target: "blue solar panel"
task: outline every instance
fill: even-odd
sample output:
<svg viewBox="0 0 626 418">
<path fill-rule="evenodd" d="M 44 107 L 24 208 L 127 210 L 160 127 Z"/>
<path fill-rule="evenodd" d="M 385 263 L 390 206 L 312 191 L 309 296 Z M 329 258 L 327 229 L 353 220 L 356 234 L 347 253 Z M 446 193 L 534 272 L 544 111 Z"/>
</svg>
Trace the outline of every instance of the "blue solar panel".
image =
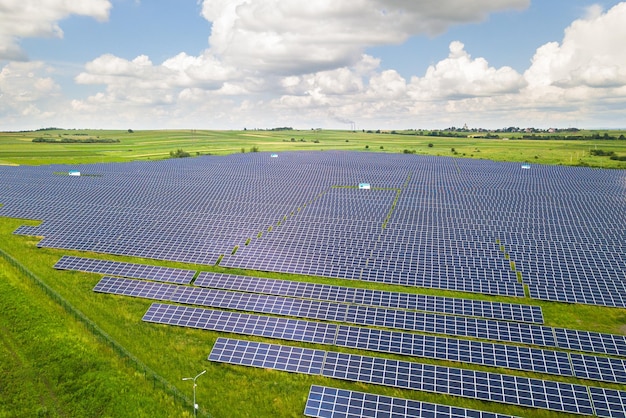
<svg viewBox="0 0 626 418">
<path fill-rule="evenodd" d="M 64 256 L 55 264 L 54 268 L 65 270 L 73 270 L 142 279 L 183 284 L 189 284 L 192 280 L 195 274 L 195 270 L 188 270 L 149 265 L 120 262 L 115 261 L 68 256 Z"/>
<path fill-rule="evenodd" d="M 626 360 L 606 357 L 602 357 L 573 353 L 570 354 L 573 369 L 575 377 L 588 379 L 626 384 Z"/>
<path fill-rule="evenodd" d="M 142 320 L 148 322 L 164 324 L 249 335 L 253 335 L 288 340 L 326 344 L 333 344 L 337 329 L 337 325 L 331 324 L 275 317 L 263 316 L 232 312 L 154 303 L 148 310 Z"/>
<path fill-rule="evenodd" d="M 324 359 L 325 351 L 319 350 L 268 344 L 256 342 L 221 338 L 218 338 L 213 347 L 208 359 L 211 361 L 243 365 L 270 369 L 309 374 L 320 374 Z"/>
<path fill-rule="evenodd" d="M 417 418 L 426 417 L 449 418 L 509 418 L 511 416 L 444 405 L 354 391 L 313 385 L 310 389 L 305 408 L 304 415 L 309 417 L 324 418 L 355 418 L 360 417 Z"/>
<path fill-rule="evenodd" d="M 302 370 L 306 373 L 314 374 L 319 370 L 323 376 L 366 383 L 445 394 L 497 402 L 572 413 L 591 415 L 593 411 L 587 387 L 559 382 L 446 367 L 374 357 L 363 356 L 329 351 L 314 352 L 310 350 L 293 347 L 219 338 L 209 356 L 209 360 L 239 365 L 244 365 L 292 371 Z"/>
<path fill-rule="evenodd" d="M 550 350 L 543 350 L 517 346 L 456 339 L 360 327 L 342 326 L 338 327 L 335 345 L 352 348 L 412 356 L 514 369 L 559 375 L 573 375 L 570 365 L 570 360 L 567 353 Z"/>
<path fill-rule="evenodd" d="M 626 356 L 626 336 L 621 335 L 607 334 L 569 329 L 554 328 L 554 332 L 556 337 L 556 343 L 559 348 L 578 351 L 601 353 L 612 355 Z"/>
<path fill-rule="evenodd" d="M 599 417 L 609 417 L 613 418 L 618 417 L 626 417 L 626 391 L 594 387 L 589 387 L 595 413 Z"/>
</svg>

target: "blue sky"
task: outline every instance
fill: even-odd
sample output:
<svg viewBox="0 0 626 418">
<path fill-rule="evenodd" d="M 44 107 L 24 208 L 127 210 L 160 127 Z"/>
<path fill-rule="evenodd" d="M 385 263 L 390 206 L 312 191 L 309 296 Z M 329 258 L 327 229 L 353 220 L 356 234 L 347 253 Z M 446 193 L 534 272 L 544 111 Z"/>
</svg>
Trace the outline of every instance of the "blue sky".
<svg viewBox="0 0 626 418">
<path fill-rule="evenodd" d="M 443 0 L 418 2 L 411 0 L 356 0 L 345 3 L 327 0 L 214 0 L 192 1 L 162 0 L 83 0 L 79 2 L 23 0 L 0 0 L 0 130 L 36 129 L 41 127 L 162 129 L 167 128 L 233 129 L 287 126 L 304 129 L 315 127 L 349 129 L 352 122 L 364 129 L 442 128 L 456 126 L 497 128 L 508 126 L 611 128 L 626 128 L 626 53 L 622 45 L 626 35 L 626 3 L 615 1 L 553 0 Z"/>
</svg>

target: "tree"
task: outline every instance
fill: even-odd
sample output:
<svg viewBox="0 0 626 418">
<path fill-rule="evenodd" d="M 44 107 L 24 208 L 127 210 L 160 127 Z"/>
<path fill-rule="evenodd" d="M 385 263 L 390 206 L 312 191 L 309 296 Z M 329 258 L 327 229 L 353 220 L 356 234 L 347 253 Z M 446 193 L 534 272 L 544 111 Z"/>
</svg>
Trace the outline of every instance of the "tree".
<svg viewBox="0 0 626 418">
<path fill-rule="evenodd" d="M 131 129 L 127 129 L 129 130 L 127 132 L 131 134 L 135 132 Z"/>
</svg>

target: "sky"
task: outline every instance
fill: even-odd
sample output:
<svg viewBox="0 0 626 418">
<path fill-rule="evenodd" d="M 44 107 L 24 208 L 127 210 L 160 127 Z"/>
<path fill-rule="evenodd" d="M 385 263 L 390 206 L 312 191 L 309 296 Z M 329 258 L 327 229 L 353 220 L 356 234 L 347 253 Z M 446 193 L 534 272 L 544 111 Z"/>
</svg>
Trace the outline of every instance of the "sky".
<svg viewBox="0 0 626 418">
<path fill-rule="evenodd" d="M 266 129 L 289 126 L 298 129 L 438 129 L 460 127 L 497 129 L 511 127 L 607 129 L 626 127 L 626 2 L 572 0 L 91 0 L 0 0 L 0 131 L 29 130 L 50 127 L 88 129 Z"/>
</svg>

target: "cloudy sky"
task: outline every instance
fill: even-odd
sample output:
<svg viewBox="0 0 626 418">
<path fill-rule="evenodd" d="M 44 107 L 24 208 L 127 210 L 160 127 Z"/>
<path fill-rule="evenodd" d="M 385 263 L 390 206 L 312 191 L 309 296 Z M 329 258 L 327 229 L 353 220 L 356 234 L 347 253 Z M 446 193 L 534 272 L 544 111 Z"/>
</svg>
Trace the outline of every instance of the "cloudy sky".
<svg viewBox="0 0 626 418">
<path fill-rule="evenodd" d="M 0 130 L 37 129 L 41 127 L 147 129 L 247 129 L 289 126 L 296 128 L 378 129 L 437 128 L 460 126 L 495 128 L 511 126 L 605 128 L 626 128 L 626 2 L 574 0 L 82 0 L 0 0 Z"/>
</svg>

